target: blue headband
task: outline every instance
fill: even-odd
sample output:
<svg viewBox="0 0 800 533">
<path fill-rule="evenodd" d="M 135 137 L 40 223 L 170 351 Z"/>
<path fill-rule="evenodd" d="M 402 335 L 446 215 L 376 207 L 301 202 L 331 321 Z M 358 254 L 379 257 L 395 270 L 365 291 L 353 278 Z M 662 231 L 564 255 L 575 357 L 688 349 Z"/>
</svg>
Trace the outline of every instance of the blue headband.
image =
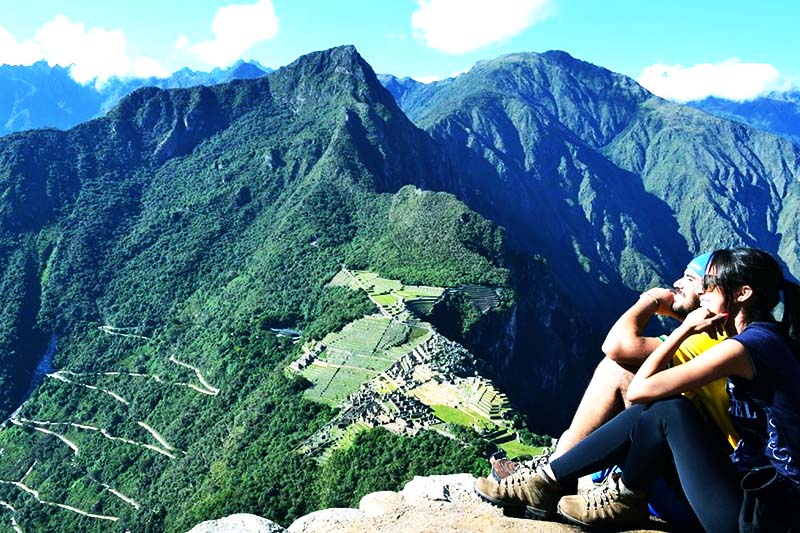
<svg viewBox="0 0 800 533">
<path fill-rule="evenodd" d="M 686 269 L 691 271 L 695 273 L 702 278 L 705 274 L 708 264 L 711 258 L 713 252 L 709 252 L 700 255 L 692 259 L 687 266 Z"/>
</svg>

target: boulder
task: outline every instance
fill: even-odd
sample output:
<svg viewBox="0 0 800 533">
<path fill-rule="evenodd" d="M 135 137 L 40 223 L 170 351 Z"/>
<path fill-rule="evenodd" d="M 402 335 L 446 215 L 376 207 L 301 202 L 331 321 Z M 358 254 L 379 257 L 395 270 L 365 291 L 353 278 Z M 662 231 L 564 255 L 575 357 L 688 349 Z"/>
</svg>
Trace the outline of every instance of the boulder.
<svg viewBox="0 0 800 533">
<path fill-rule="evenodd" d="M 224 518 L 202 522 L 191 529 L 188 533 L 277 533 L 286 532 L 285 528 L 271 521 L 256 515 L 242 513 L 228 516 Z"/>
</svg>

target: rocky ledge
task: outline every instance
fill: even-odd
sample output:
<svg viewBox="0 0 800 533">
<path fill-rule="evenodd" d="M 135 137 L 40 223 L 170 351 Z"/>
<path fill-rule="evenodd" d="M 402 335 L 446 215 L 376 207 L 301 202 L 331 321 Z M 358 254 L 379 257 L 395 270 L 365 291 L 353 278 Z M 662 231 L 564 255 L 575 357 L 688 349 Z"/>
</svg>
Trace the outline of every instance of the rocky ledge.
<svg viewBox="0 0 800 533">
<path fill-rule="evenodd" d="M 189 533 L 274 533 L 287 531 L 291 533 L 362 533 L 366 531 L 379 533 L 398 532 L 483 532 L 487 531 L 508 532 L 576 532 L 580 529 L 556 522 L 541 522 L 506 516 L 500 509 L 482 501 L 472 491 L 475 478 L 467 473 L 442 476 L 416 477 L 399 492 L 388 491 L 371 493 L 362 498 L 358 509 L 336 508 L 321 510 L 300 518 L 286 528 L 258 516 L 239 514 L 216 520 L 204 522 L 194 527 Z M 665 531 L 655 521 L 651 531 Z"/>
</svg>

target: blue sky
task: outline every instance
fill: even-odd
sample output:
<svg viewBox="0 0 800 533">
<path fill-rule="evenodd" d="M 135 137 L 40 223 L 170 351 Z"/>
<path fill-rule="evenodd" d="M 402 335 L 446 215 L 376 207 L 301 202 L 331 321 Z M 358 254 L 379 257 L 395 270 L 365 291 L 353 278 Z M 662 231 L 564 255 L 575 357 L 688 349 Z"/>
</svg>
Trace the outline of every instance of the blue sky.
<svg viewBox="0 0 800 533">
<path fill-rule="evenodd" d="M 52 64 L 71 65 L 73 77 L 84 83 L 113 76 L 165 75 L 184 66 L 199 70 L 229 65 L 238 59 L 253 59 L 275 69 L 308 52 L 353 43 L 377 71 L 426 80 L 448 77 L 469 69 L 476 61 L 514 52 L 562 49 L 579 58 L 631 76 L 657 94 L 680 101 L 712 94 L 735 99 L 751 98 L 769 90 L 785 88 L 800 81 L 797 24 L 800 4 L 767 0 L 758 3 L 741 1 L 561 0 L 251 0 L 171 2 L 159 0 L 113 1 L 0 0 L 0 63 L 29 64 L 42 58 Z"/>
</svg>

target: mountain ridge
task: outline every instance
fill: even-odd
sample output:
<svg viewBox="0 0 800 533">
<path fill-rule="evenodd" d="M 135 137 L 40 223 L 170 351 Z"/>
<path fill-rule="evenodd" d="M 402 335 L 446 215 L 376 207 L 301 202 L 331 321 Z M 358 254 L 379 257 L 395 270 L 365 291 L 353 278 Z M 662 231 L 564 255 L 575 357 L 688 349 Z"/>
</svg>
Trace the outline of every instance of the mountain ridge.
<svg viewBox="0 0 800 533">
<path fill-rule="evenodd" d="M 43 60 L 28 66 L 0 65 L 0 136 L 19 131 L 38 128 L 55 128 L 65 130 L 91 119 L 103 115 L 126 95 L 143 86 L 157 86 L 163 88 L 184 88 L 201 85 L 212 85 L 239 79 L 253 79 L 267 74 L 272 71 L 254 62 L 239 61 L 227 69 L 216 68 L 211 72 L 198 72 L 184 68 L 165 78 L 123 78 L 113 77 L 102 84 L 80 84 L 71 77 L 69 68 L 56 65 L 51 67 Z"/>
</svg>

